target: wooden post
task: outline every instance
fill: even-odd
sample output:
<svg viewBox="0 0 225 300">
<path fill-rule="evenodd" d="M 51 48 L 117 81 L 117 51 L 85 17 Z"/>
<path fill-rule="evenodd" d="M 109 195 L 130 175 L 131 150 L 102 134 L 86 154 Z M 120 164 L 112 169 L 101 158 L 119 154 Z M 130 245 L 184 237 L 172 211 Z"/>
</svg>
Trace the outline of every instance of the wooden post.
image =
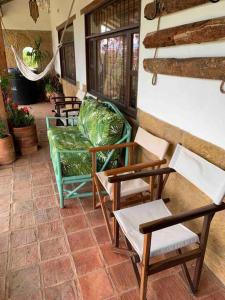
<svg viewBox="0 0 225 300">
<path fill-rule="evenodd" d="M 1 21 L 0 23 L 0 76 L 2 75 L 6 75 L 7 73 L 7 64 L 6 60 L 5 47 L 4 42 L 2 29 L 1 25 Z M 4 104 L 3 97 L 1 89 L 0 90 L 0 118 L 3 118 L 1 119 L 6 120 L 7 117 L 6 116 L 5 108 Z"/>
</svg>

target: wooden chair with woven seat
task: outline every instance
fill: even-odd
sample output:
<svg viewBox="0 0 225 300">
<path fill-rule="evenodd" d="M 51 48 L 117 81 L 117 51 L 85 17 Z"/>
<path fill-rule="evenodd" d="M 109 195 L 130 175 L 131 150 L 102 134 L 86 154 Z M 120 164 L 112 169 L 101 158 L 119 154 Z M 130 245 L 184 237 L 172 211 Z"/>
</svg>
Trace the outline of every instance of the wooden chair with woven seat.
<svg viewBox="0 0 225 300">
<path fill-rule="evenodd" d="M 159 182 L 157 200 L 131 207 L 119 210 L 114 212 L 115 217 L 125 237 L 128 250 L 122 249 L 122 253 L 126 253 L 131 257 L 134 268 L 140 287 L 140 300 L 146 300 L 147 284 L 148 276 L 178 265 L 182 265 L 183 271 L 193 293 L 197 292 L 199 285 L 204 259 L 211 221 L 216 213 L 225 209 L 224 197 L 225 193 L 225 171 L 210 163 L 201 157 L 180 145 L 178 145 L 170 163 L 169 167 L 156 170 L 149 171 L 110 177 L 109 181 L 117 186 L 117 191 L 120 191 L 123 182 L 130 180 L 139 179 L 148 176 L 157 176 Z M 175 171 L 185 178 L 212 199 L 213 204 L 208 205 L 192 210 L 174 215 L 173 216 L 162 199 L 162 191 L 169 174 L 174 173 Z M 201 234 L 197 235 L 182 224 L 184 222 L 196 219 L 204 216 Z M 188 261 L 196 259 L 196 264 L 193 279 L 192 279 L 186 264 Z M 167 254 L 175 251 L 177 253 L 169 258 L 164 258 L 157 262 L 151 262 L 155 257 Z M 139 273 L 137 266 L 137 262 L 141 262 L 141 276 Z M 121 204 L 117 203 L 118 207 Z"/>
<path fill-rule="evenodd" d="M 134 142 L 120 145 L 115 145 L 110 147 L 110 150 L 129 147 L 129 162 L 127 166 L 114 169 L 103 172 L 95 173 L 93 176 L 94 181 L 93 183 L 96 187 L 100 204 L 111 241 L 118 245 L 118 224 L 113 222 L 113 229 L 111 228 L 110 219 L 110 215 L 112 218 L 112 211 L 116 210 L 119 208 L 116 204 L 117 202 L 116 198 L 124 198 L 121 205 L 125 208 L 128 205 L 134 204 L 138 201 L 144 201 L 147 199 L 153 199 L 154 195 L 154 189 L 155 183 L 154 179 L 147 183 L 144 179 L 136 179 L 122 183 L 120 193 L 112 183 L 111 185 L 108 181 L 109 176 L 139 171 L 145 169 L 149 169 L 160 168 L 160 166 L 166 163 L 165 155 L 167 151 L 169 144 L 168 142 L 151 134 L 140 127 L 139 126 Z M 135 164 L 135 154 L 138 153 L 138 147 L 144 149 L 153 158 L 148 162 Z M 105 190 L 107 195 L 105 195 L 101 192 Z M 107 145 L 104 150 L 108 150 Z M 95 202 L 93 206 L 96 206 Z"/>
</svg>

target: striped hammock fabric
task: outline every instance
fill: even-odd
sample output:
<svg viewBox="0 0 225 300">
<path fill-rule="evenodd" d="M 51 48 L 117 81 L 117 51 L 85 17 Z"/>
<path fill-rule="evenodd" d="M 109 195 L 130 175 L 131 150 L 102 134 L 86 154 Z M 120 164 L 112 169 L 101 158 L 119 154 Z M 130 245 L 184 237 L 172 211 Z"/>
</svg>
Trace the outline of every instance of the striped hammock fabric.
<svg viewBox="0 0 225 300">
<path fill-rule="evenodd" d="M 31 81 L 38 81 L 43 78 L 51 71 L 53 67 L 61 45 L 60 43 L 53 57 L 49 63 L 46 67 L 41 73 L 37 74 L 32 71 L 22 60 L 17 53 L 14 47 L 12 45 L 11 47 L 13 54 L 14 54 L 17 65 L 18 68 L 24 77 Z"/>
</svg>

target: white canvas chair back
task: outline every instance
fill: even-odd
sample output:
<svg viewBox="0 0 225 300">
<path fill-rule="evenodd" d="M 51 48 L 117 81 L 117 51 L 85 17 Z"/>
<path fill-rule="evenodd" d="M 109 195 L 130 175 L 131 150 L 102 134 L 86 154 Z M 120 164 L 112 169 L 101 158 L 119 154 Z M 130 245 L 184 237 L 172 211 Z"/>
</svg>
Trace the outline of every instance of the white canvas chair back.
<svg viewBox="0 0 225 300">
<path fill-rule="evenodd" d="M 86 94 L 87 93 L 79 89 L 76 94 L 76 98 L 77 96 L 78 100 L 83 101 L 84 98 Z"/>
<path fill-rule="evenodd" d="M 143 129 L 144 128 L 139 127 L 135 138 L 135 142 L 142 147 L 156 156 L 160 159 L 160 160 L 164 158 L 169 146 L 169 143 L 166 141 L 162 139 L 151 134 Z"/>
<path fill-rule="evenodd" d="M 225 192 L 225 171 L 216 166 L 194 153 L 184 147 L 180 145 L 177 145 L 176 149 L 170 162 L 169 166 L 174 169 L 212 199 L 215 204 L 218 205 L 222 203 Z"/>
</svg>

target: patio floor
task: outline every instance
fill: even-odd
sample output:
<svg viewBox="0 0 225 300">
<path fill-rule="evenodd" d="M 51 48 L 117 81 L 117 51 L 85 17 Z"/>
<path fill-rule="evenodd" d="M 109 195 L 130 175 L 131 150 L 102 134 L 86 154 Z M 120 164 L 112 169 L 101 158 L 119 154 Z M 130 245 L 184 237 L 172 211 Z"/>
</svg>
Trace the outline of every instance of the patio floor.
<svg viewBox="0 0 225 300">
<path fill-rule="evenodd" d="M 44 116 L 52 111 L 50 104 L 39 104 L 33 106 L 33 112 L 36 117 L 41 149 L 36 153 L 27 157 L 21 157 L 12 166 L 0 167 L 0 300 L 7 299 L 18 300 L 27 299 L 38 300 L 42 299 L 63 300 L 82 299 L 86 300 L 111 299 L 134 300 L 139 299 L 137 285 L 131 265 L 127 258 L 113 253 L 111 249 L 103 218 L 100 210 L 93 211 L 91 199 L 80 200 L 76 199 L 67 201 L 65 210 L 59 210 L 57 191 L 49 155 Z M 148 299 L 155 300 L 183 300 L 188 299 L 225 300 L 225 287 L 220 283 L 209 269 L 205 267 L 198 295 L 194 298 L 190 293 L 182 276 L 180 268 L 175 268 L 154 276 L 149 284 L 149 294 Z"/>
</svg>

